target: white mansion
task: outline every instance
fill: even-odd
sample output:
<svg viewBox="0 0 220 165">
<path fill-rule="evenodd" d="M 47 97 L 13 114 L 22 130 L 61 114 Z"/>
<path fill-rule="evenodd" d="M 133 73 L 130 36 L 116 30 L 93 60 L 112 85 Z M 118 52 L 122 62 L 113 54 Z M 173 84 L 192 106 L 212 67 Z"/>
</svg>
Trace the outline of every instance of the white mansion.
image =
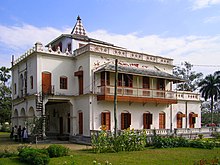
<svg viewBox="0 0 220 165">
<path fill-rule="evenodd" d="M 176 91 L 172 88 L 174 84 L 184 82 L 181 78 L 177 77 L 172 74 L 173 67 L 173 59 L 131 51 L 124 48 L 118 47 L 112 44 L 88 37 L 83 27 L 80 17 L 79 16 L 71 34 L 63 34 L 53 40 L 44 47 L 40 42 L 36 42 L 35 46 L 17 59 L 12 61 L 12 87 L 13 91 L 12 124 L 30 127 L 30 122 L 35 118 L 43 117 L 43 136 L 52 137 L 66 136 L 70 138 L 78 137 L 89 138 L 92 130 L 100 130 L 100 125 L 105 125 L 108 130 L 114 131 L 114 100 L 115 78 L 115 59 L 118 60 L 117 106 L 116 117 L 117 115 L 117 126 L 118 130 L 123 130 L 129 128 L 133 128 L 136 130 L 145 129 L 150 130 L 154 129 L 162 132 L 166 130 L 170 131 L 201 127 L 201 119 L 200 98 L 199 94 L 190 92 Z"/>
</svg>

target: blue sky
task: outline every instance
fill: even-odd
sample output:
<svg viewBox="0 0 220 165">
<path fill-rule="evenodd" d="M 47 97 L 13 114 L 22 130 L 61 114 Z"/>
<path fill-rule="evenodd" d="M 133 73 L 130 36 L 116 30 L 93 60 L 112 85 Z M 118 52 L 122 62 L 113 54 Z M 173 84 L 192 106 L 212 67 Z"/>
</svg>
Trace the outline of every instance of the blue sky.
<svg viewBox="0 0 220 165">
<path fill-rule="evenodd" d="M 47 0 L 29 1 L 31 0 L 3 0 L 0 5 L 0 66 L 10 66 L 11 57 L 12 53 L 16 58 L 23 54 L 28 49 L 34 46 L 35 42 L 40 41 L 45 45 L 51 40 L 63 33 L 70 33 L 76 21 L 76 17 L 80 15 L 87 33 L 91 37 L 107 41 L 119 46 L 122 46 L 128 49 L 151 54 L 168 57 L 174 59 L 174 64 L 180 65 L 182 62 L 187 61 L 193 64 L 196 71 L 208 74 L 220 69 L 220 4 L 220 0 L 73 0 L 65 0 L 61 1 Z"/>
</svg>

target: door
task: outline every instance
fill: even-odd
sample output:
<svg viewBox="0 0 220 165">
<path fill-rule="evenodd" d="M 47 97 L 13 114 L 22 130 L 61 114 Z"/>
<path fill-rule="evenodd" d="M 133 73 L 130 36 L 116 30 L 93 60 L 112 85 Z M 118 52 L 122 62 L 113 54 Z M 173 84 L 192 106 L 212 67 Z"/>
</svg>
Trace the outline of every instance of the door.
<svg viewBox="0 0 220 165">
<path fill-rule="evenodd" d="M 81 112 L 79 112 L 79 134 L 82 135 L 83 133 L 83 113 Z"/>
<path fill-rule="evenodd" d="M 51 92 L 51 73 L 49 72 L 42 72 L 42 93 L 45 94 L 50 94 Z"/>
<path fill-rule="evenodd" d="M 60 117 L 59 120 L 60 131 L 60 135 L 64 134 L 63 133 L 63 117 Z"/>
</svg>

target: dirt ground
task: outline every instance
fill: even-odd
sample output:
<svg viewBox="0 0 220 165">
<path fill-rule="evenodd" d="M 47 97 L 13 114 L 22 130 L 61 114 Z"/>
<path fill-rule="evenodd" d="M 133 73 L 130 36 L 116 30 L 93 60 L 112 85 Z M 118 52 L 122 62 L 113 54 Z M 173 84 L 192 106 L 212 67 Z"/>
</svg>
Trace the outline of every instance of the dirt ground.
<svg viewBox="0 0 220 165">
<path fill-rule="evenodd" d="M 9 134 L 7 134 L 3 133 L 5 134 L 0 134 L 0 151 L 3 151 L 12 150 L 16 151 L 19 146 L 28 145 L 35 148 L 45 148 L 52 144 L 57 144 L 62 145 L 69 148 L 69 149 L 74 150 L 78 150 L 89 149 L 92 147 L 88 145 L 75 144 L 71 143 L 70 143 L 67 141 L 49 140 L 44 141 L 46 142 L 40 142 L 36 144 L 34 143 L 28 143 L 16 142 L 13 140 L 9 138 Z"/>
</svg>

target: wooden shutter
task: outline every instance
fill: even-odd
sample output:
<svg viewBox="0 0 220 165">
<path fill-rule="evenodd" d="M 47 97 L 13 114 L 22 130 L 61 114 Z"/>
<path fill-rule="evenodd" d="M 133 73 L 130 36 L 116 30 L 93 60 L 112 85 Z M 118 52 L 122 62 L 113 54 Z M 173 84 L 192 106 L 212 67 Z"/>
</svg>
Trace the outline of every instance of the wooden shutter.
<svg viewBox="0 0 220 165">
<path fill-rule="evenodd" d="M 79 94 L 83 94 L 83 76 L 78 76 L 79 88 Z"/>
<path fill-rule="evenodd" d="M 83 113 L 81 112 L 79 112 L 79 134 L 83 134 Z"/>
<path fill-rule="evenodd" d="M 182 114 L 177 114 L 177 128 L 182 128 Z"/>
<path fill-rule="evenodd" d="M 124 130 L 124 117 L 125 113 L 121 113 L 121 130 Z"/>
<path fill-rule="evenodd" d="M 165 129 L 165 113 L 160 113 L 159 116 L 159 129 Z"/>
<path fill-rule="evenodd" d="M 106 123 L 106 129 L 109 130 L 111 129 L 111 123 L 110 116 L 110 112 L 107 112 L 105 113 L 106 117 L 105 115 Z"/>
<path fill-rule="evenodd" d="M 143 128 L 146 129 L 147 129 L 147 113 L 144 113 L 143 116 Z"/>
<path fill-rule="evenodd" d="M 50 94 L 51 92 L 51 73 L 47 72 L 42 72 L 42 90 L 43 94 Z"/>
</svg>

